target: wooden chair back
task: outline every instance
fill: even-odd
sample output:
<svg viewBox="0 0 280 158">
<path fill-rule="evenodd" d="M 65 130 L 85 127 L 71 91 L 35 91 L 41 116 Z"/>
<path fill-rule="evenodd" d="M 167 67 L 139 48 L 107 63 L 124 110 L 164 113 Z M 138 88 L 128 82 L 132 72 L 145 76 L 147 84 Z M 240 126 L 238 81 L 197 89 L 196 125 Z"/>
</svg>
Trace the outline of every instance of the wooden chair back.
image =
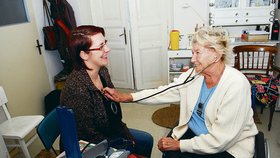
<svg viewBox="0 0 280 158">
<path fill-rule="evenodd" d="M 235 46 L 233 49 L 235 56 L 235 62 L 234 67 L 239 70 L 243 72 L 245 75 L 249 75 L 264 74 L 269 75 L 272 71 L 272 67 L 274 63 L 274 58 L 277 53 L 277 47 L 273 46 L 263 45 L 243 45 L 239 46 Z"/>
</svg>

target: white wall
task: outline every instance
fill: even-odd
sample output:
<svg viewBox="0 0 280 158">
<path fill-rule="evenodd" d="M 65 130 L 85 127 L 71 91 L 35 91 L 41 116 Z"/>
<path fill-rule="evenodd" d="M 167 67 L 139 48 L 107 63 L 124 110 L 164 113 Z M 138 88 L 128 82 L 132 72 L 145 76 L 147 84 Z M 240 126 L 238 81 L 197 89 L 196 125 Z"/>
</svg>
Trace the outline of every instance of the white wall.
<svg viewBox="0 0 280 158">
<path fill-rule="evenodd" d="M 208 4 L 208 0 L 173 0 L 174 2 L 173 16 L 174 16 L 173 22 L 174 24 L 174 29 L 178 29 L 179 30 L 181 34 L 189 34 L 194 32 L 196 30 L 194 30 L 196 26 L 197 23 L 199 27 L 203 25 L 208 25 L 208 15 L 209 9 Z"/>
<path fill-rule="evenodd" d="M 90 2 L 92 0 L 68 0 L 69 4 L 71 4 L 72 7 L 75 13 L 76 23 L 77 21 L 77 26 L 82 25 L 94 25 L 94 23 L 92 21 L 91 10 L 90 5 L 91 7 Z"/>
<path fill-rule="evenodd" d="M 49 79 L 49 81 L 52 90 L 55 89 L 54 78 L 54 76 L 58 74 L 63 68 L 63 66 L 60 60 L 60 56 L 58 51 L 57 50 L 51 51 L 45 50 L 44 47 L 41 47 L 43 56 Z M 91 15 L 90 6 L 90 0 L 81 0 L 83 1 L 75 0 L 68 0 L 68 2 L 72 7 L 74 11 L 76 20 L 78 26 L 84 24 L 93 24 Z M 41 0 L 32 0 L 33 7 L 35 14 L 37 28 L 39 35 L 39 40 L 42 45 L 44 40 L 42 29 L 44 25 L 45 27 L 43 10 L 43 5 Z"/>
<path fill-rule="evenodd" d="M 43 45 L 43 47 L 41 47 L 42 53 L 47 71 L 49 79 L 49 82 L 51 86 L 51 89 L 55 89 L 54 80 L 54 76 L 60 72 L 63 68 L 63 67 L 60 61 L 60 57 L 58 52 L 57 50 L 51 51 L 45 50 Z M 42 45 L 44 42 L 44 38 L 42 30 L 43 26 L 45 26 L 44 19 L 43 9 L 43 5 L 42 1 L 38 0 L 32 0 L 33 10 L 34 10 L 37 28 L 39 35 L 39 40 Z"/>
<path fill-rule="evenodd" d="M 180 49 L 190 49 L 191 47 L 191 34 L 193 34 L 196 26 L 200 27 L 204 25 L 208 26 L 208 11 L 209 9 L 208 4 L 208 0 L 172 0 L 173 2 L 173 6 L 171 6 L 172 13 L 171 18 L 172 28 L 168 30 L 170 31 L 173 29 L 181 31 L 180 32 Z"/>
</svg>

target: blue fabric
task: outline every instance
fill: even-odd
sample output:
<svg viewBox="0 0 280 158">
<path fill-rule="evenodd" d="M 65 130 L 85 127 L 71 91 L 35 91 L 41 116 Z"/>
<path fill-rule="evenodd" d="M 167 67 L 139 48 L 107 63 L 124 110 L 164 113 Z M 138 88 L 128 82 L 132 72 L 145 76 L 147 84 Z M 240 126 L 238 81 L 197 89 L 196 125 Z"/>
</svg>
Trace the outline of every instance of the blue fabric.
<svg viewBox="0 0 280 158">
<path fill-rule="evenodd" d="M 135 144 L 134 153 L 148 157 L 148 158 L 152 156 L 151 155 L 153 144 L 153 139 L 152 135 L 146 132 L 134 129 L 129 129 L 129 130 L 133 136 L 135 140 Z"/>
<path fill-rule="evenodd" d="M 56 109 L 57 114 L 58 116 L 58 120 L 61 134 L 62 142 L 65 152 L 67 158 L 82 158 L 79 145 L 78 139 L 77 137 L 76 124 L 73 111 L 63 106 L 58 106 Z"/>
<path fill-rule="evenodd" d="M 205 83 L 205 81 L 204 80 L 201 88 L 200 95 L 197 102 L 193 112 L 190 120 L 188 124 L 190 129 L 197 135 L 206 134 L 208 133 L 208 131 L 206 127 L 204 116 L 204 112 L 207 105 L 207 104 L 216 88 L 216 86 L 212 87 L 213 88 L 208 89 Z M 197 115 L 198 105 L 200 102 L 204 103 L 201 116 Z"/>
</svg>

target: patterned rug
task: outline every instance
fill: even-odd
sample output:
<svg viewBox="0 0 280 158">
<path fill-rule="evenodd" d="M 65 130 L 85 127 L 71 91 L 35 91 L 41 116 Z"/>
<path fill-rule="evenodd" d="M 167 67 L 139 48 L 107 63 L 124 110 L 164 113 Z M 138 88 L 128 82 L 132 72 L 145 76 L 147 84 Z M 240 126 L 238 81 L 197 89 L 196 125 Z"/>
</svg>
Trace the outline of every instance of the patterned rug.
<svg viewBox="0 0 280 158">
<path fill-rule="evenodd" d="M 171 128 L 173 128 L 178 122 L 179 118 L 179 114 L 180 110 L 179 105 L 172 104 L 168 107 L 166 107 L 159 109 L 153 113 L 152 117 L 152 121 L 156 124 L 162 127 Z M 257 112 L 254 112 L 254 117 L 253 117 L 256 124 L 262 124 L 261 120 L 260 120 Z"/>
</svg>

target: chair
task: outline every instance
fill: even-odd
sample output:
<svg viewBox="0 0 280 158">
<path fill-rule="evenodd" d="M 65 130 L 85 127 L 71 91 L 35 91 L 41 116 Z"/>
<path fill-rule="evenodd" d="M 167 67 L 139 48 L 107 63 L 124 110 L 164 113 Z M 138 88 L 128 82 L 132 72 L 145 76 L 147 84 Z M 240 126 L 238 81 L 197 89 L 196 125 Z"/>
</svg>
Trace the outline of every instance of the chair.
<svg viewBox="0 0 280 158">
<path fill-rule="evenodd" d="M 65 150 L 66 156 L 68 158 L 82 158 L 82 154 L 81 154 L 79 145 L 77 133 L 76 128 L 76 123 L 72 109 L 69 109 L 65 107 L 59 106 L 56 109 L 57 112 L 59 125 L 61 133 L 61 138 L 64 150 Z"/>
<path fill-rule="evenodd" d="M 270 158 L 269 146 L 267 140 L 264 136 L 264 133 L 260 131 L 259 132 L 255 137 L 255 151 L 254 158 Z"/>
<path fill-rule="evenodd" d="M 38 126 L 37 129 L 37 133 L 45 148 L 45 149 L 49 151 L 52 150 L 57 157 L 58 155 L 58 154 L 54 148 L 53 145 L 56 140 L 60 134 L 59 124 L 58 122 L 58 118 L 57 114 L 56 109 L 53 109 L 42 121 Z"/>
<path fill-rule="evenodd" d="M 43 119 L 44 118 L 42 115 L 38 115 L 20 116 L 11 118 L 11 117 L 6 106 L 6 105 L 8 101 L 5 93 L 3 88 L 0 85 L 0 107 L 2 107 L 4 112 L 7 119 L 8 120 L 6 120 L 0 124 L 0 132 L 4 139 L 7 140 L 17 140 L 15 141 L 10 141 L 9 145 L 7 142 L 7 147 L 19 147 L 22 149 L 23 153 L 26 158 L 31 158 L 30 154 L 27 147 L 39 136 L 36 134 L 34 135 L 26 142 L 24 138 L 35 129 L 38 125 Z"/>
<path fill-rule="evenodd" d="M 275 67 L 274 60 L 275 56 L 278 52 L 277 47 L 273 46 L 263 45 L 243 45 L 239 46 L 235 46 L 233 49 L 234 54 L 236 55 L 235 58 L 235 62 L 234 67 L 239 70 L 243 72 L 246 75 L 250 75 L 263 74 L 268 75 L 273 71 L 278 71 L 279 73 L 280 69 L 276 66 Z"/>
<path fill-rule="evenodd" d="M 270 154 L 269 145 L 267 139 L 264 137 L 264 133 L 261 131 L 259 131 L 257 135 L 255 137 L 255 153 L 253 157 L 254 158 L 270 158 Z M 167 135 L 166 137 L 171 137 L 173 129 L 174 128 L 178 125 L 179 121 L 178 121 L 175 125 L 170 131 Z"/>
<path fill-rule="evenodd" d="M 119 150 L 111 148 L 108 141 L 107 140 L 103 140 L 103 141 L 97 144 L 92 144 L 89 142 L 85 142 L 87 143 L 85 146 L 83 145 L 80 146 L 78 139 L 76 128 L 76 123 L 74 114 L 73 110 L 63 106 L 58 106 L 56 109 L 58 117 L 60 127 L 62 142 L 63 146 L 65 150 L 65 154 L 67 158 L 96 158 L 100 157 L 103 158 L 107 157 L 114 158 L 112 157 L 119 158 L 127 158 L 130 153 L 129 151 L 122 149 Z M 130 157 L 136 157 L 133 153 Z M 80 147 L 83 148 L 80 152 Z M 140 155 L 136 155 L 140 157 Z M 60 158 L 64 158 L 63 156 Z M 94 147 L 91 146 L 93 145 Z"/>
<path fill-rule="evenodd" d="M 277 47 L 273 46 L 263 45 L 244 45 L 240 46 L 236 46 L 232 49 L 235 55 L 235 62 L 234 67 L 239 70 L 247 76 L 252 85 L 252 106 L 254 110 L 256 100 L 254 99 L 259 98 L 263 104 L 267 104 L 270 108 L 270 115 L 268 129 L 269 131 L 271 128 L 272 120 L 276 102 L 279 94 L 277 89 L 271 88 L 276 86 L 274 85 L 278 84 L 279 76 L 280 68 L 276 66 L 274 62 L 275 56 L 278 52 Z M 261 106 L 261 114 L 263 111 L 264 106 Z M 261 98 L 259 97 L 267 97 L 267 99 Z M 272 76 L 277 74 L 278 73 L 277 77 Z M 265 82 L 259 82 L 263 80 Z"/>
<path fill-rule="evenodd" d="M 9 153 L 7 149 L 6 145 L 3 138 L 1 134 L 0 135 L 0 157 L 3 158 L 10 158 Z"/>
<path fill-rule="evenodd" d="M 60 98 L 61 90 L 53 90 L 44 97 L 45 111 L 45 115 L 46 115 L 52 111 L 54 109 L 60 104 Z"/>
</svg>

